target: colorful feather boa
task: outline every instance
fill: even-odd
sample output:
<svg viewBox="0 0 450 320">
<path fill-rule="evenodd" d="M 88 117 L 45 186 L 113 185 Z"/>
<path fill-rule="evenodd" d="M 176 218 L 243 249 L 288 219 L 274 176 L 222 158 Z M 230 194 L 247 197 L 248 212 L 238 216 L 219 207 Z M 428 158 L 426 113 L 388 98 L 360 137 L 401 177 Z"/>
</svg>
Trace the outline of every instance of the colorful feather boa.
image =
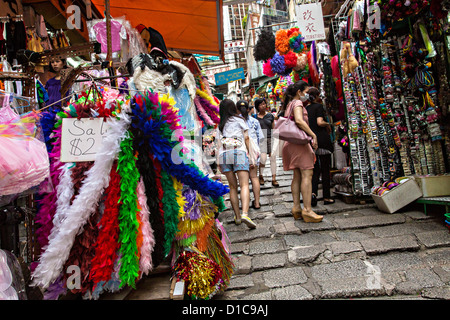
<svg viewBox="0 0 450 320">
<path fill-rule="evenodd" d="M 121 205 L 119 211 L 119 228 L 120 230 L 119 237 L 121 257 L 121 267 L 119 273 L 121 281 L 121 286 L 127 284 L 134 288 L 136 280 L 139 275 L 139 265 L 137 239 L 138 228 L 139 226 L 137 219 L 138 210 L 137 205 L 137 198 L 136 191 L 139 179 L 140 179 L 139 172 L 136 167 L 132 146 L 133 142 L 133 136 L 129 130 L 126 136 L 122 141 L 120 145 L 120 150 L 118 158 L 118 170 L 121 177 L 121 198 L 120 196 Z"/>
<path fill-rule="evenodd" d="M 147 92 L 149 100 L 138 96 L 132 105 L 132 109 L 135 120 L 133 122 L 133 127 L 141 132 L 136 136 L 139 144 L 145 144 L 149 145 L 150 151 L 158 160 L 163 170 L 167 172 L 184 184 L 188 185 L 193 189 L 197 190 L 202 194 L 216 199 L 229 192 L 229 189 L 221 183 L 210 179 L 202 173 L 196 165 L 189 159 L 179 164 L 174 163 L 172 150 L 182 141 L 181 136 L 179 140 L 173 138 L 173 132 L 168 124 L 158 117 L 158 111 L 159 105 L 155 104 L 157 100 L 157 94 Z M 163 109 L 160 114 L 165 114 Z M 152 103 L 148 106 L 144 103 Z M 161 105 L 162 110 L 165 105 Z M 151 112 L 152 109 L 157 112 Z"/>
<path fill-rule="evenodd" d="M 198 96 L 196 96 L 194 100 L 195 105 L 197 109 L 199 117 L 209 126 L 214 126 L 215 124 L 214 122 L 209 116 L 205 110 L 200 102 L 200 97 Z"/>
<path fill-rule="evenodd" d="M 76 235 L 80 229 L 87 221 L 96 208 L 99 200 L 104 190 L 109 184 L 110 171 L 114 160 L 119 152 L 120 142 L 123 139 L 130 121 L 129 117 L 126 113 L 125 107 L 119 115 L 120 120 L 110 119 L 110 128 L 101 148 L 97 154 L 95 163 L 89 171 L 78 196 L 75 198 L 71 206 L 66 213 L 66 218 L 61 224 L 59 228 L 53 228 L 51 238 L 46 249 L 42 254 L 39 260 L 39 264 L 34 271 L 32 275 L 33 281 L 32 285 L 39 286 L 46 289 L 59 275 L 62 271 L 63 266 L 68 257 Z"/>
<path fill-rule="evenodd" d="M 203 108 L 209 116 L 214 122 L 217 125 L 220 121 L 219 112 L 219 108 L 218 104 L 214 99 L 214 98 L 209 95 L 205 92 L 197 88 L 197 89 L 196 93 L 199 99 L 199 101 Z"/>
</svg>

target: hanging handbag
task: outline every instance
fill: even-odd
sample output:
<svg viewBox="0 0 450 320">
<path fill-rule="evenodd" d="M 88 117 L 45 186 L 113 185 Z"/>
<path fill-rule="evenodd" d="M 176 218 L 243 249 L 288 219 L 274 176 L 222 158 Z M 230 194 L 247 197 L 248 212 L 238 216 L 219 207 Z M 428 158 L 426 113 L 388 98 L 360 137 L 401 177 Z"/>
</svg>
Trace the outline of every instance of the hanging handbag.
<svg viewBox="0 0 450 320">
<path fill-rule="evenodd" d="M 275 125 L 274 130 L 274 134 L 278 135 L 279 139 L 292 143 L 301 145 L 310 143 L 313 139 L 308 135 L 301 129 L 297 125 L 294 121 L 290 119 L 293 109 L 293 101 L 289 103 L 287 110 L 291 109 L 287 117 L 279 117 Z"/>
</svg>

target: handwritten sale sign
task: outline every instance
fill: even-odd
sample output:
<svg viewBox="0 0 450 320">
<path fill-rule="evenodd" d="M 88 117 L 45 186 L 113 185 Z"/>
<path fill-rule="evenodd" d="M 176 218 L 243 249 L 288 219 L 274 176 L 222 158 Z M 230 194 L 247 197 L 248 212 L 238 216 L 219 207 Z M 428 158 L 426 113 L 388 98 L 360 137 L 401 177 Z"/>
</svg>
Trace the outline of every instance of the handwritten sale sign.
<svg viewBox="0 0 450 320">
<path fill-rule="evenodd" d="M 326 39 L 324 23 L 321 2 L 316 2 L 318 3 L 313 3 L 300 5 L 296 5 L 295 9 L 297 18 L 297 24 L 303 37 L 305 42 L 309 41 Z"/>
<path fill-rule="evenodd" d="M 103 139 L 106 135 L 109 125 L 103 118 L 83 118 L 79 119 L 75 118 L 63 118 L 62 121 L 61 144 L 61 151 L 60 162 L 72 162 L 95 161 L 96 155 L 102 144 Z"/>
</svg>

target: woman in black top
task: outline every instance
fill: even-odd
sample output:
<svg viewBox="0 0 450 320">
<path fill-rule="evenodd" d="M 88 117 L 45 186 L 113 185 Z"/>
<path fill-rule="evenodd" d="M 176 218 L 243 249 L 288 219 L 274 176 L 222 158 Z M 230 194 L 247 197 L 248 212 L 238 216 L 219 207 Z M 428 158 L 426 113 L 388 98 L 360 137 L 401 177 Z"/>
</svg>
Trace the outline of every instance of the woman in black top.
<svg viewBox="0 0 450 320">
<path fill-rule="evenodd" d="M 279 188 L 279 184 L 276 180 L 276 172 L 277 168 L 276 159 L 276 150 L 272 150 L 272 130 L 274 127 L 275 116 L 272 113 L 268 112 L 268 108 L 266 100 L 261 98 L 255 100 L 255 107 L 257 111 L 256 118 L 259 122 L 265 137 L 264 141 L 260 147 L 261 151 L 259 171 L 259 180 L 261 185 L 264 185 L 263 171 L 267 160 L 267 156 L 271 157 L 270 158 L 270 164 L 272 176 L 272 185 Z"/>
<path fill-rule="evenodd" d="M 308 113 L 309 125 L 312 131 L 316 134 L 318 141 L 318 148 L 316 151 L 316 155 L 317 159 L 314 168 L 312 182 L 312 206 L 317 206 L 317 196 L 318 192 L 319 176 L 322 175 L 323 196 L 324 204 L 331 204 L 335 201 L 331 199 L 330 190 L 330 172 L 331 156 L 334 149 L 330 138 L 331 126 L 328 122 L 325 121 L 326 116 L 325 111 L 320 98 L 320 91 L 314 87 L 310 87 L 308 92 L 309 96 L 309 103 L 306 108 Z"/>
</svg>

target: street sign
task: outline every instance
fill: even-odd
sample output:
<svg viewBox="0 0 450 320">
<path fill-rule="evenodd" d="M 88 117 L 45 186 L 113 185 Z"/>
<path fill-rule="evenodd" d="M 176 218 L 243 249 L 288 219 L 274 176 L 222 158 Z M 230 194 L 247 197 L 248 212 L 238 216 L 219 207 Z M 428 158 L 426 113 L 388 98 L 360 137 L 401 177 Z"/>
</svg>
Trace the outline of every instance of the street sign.
<svg viewBox="0 0 450 320">
<path fill-rule="evenodd" d="M 215 74 L 215 82 L 216 86 L 225 84 L 231 82 L 245 79 L 245 76 L 243 68 L 239 68 L 237 69 Z"/>
<path fill-rule="evenodd" d="M 318 40 L 322 40 L 326 39 L 323 17 L 321 2 L 316 2 L 318 3 L 313 3 L 300 5 L 296 5 L 297 24 L 305 42 L 309 41 Z"/>
<path fill-rule="evenodd" d="M 224 53 L 226 54 L 242 52 L 245 52 L 246 48 L 245 46 L 245 42 L 242 40 L 238 40 L 240 41 L 228 41 L 224 42 Z"/>
</svg>

